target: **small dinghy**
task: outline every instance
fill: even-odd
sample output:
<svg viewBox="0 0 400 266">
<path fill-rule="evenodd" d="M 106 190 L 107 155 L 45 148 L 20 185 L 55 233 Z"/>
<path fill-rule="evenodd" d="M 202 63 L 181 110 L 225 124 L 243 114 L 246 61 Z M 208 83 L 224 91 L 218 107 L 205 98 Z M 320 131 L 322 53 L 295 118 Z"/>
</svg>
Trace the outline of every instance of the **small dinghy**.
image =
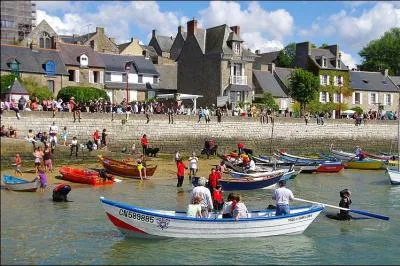
<svg viewBox="0 0 400 266">
<path fill-rule="evenodd" d="M 32 181 L 27 181 L 27 180 L 8 175 L 4 175 L 3 178 L 3 182 L 6 188 L 13 191 L 26 192 L 34 192 L 39 188 L 40 184 L 40 180 L 36 178 Z"/>
</svg>

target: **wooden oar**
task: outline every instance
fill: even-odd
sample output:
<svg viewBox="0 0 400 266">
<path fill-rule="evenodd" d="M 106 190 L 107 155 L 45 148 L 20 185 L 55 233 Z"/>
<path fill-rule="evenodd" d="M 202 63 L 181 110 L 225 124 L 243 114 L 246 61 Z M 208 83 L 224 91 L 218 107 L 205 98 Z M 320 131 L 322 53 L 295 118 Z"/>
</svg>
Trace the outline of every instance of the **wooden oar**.
<svg viewBox="0 0 400 266">
<path fill-rule="evenodd" d="M 359 214 L 375 218 L 383 220 L 389 220 L 389 217 L 383 215 L 366 212 L 367 211 L 357 210 L 351 209 L 339 207 L 336 206 L 323 203 L 311 201 L 303 199 L 298 198 L 294 198 L 294 200 L 310 203 L 316 204 L 320 204 L 325 206 L 342 210 L 344 210 Z"/>
</svg>

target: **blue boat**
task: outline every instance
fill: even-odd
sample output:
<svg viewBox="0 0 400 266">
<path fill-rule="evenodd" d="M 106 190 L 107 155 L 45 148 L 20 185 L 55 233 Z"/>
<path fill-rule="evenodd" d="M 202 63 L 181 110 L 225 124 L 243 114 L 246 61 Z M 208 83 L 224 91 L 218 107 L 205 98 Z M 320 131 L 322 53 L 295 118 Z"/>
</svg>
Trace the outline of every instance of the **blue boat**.
<svg viewBox="0 0 400 266">
<path fill-rule="evenodd" d="M 248 190 L 261 189 L 275 184 L 279 182 L 283 175 L 283 173 L 273 176 L 262 177 L 254 178 L 236 178 L 224 179 L 220 179 L 219 182 L 222 188 L 222 190 L 226 191 L 243 190 Z"/>
<path fill-rule="evenodd" d="M 6 188 L 10 190 L 16 191 L 27 192 L 35 192 L 39 187 L 40 183 L 39 179 L 36 178 L 32 181 L 28 181 L 23 179 L 8 175 L 3 175 L 3 184 L 4 182 Z"/>
</svg>

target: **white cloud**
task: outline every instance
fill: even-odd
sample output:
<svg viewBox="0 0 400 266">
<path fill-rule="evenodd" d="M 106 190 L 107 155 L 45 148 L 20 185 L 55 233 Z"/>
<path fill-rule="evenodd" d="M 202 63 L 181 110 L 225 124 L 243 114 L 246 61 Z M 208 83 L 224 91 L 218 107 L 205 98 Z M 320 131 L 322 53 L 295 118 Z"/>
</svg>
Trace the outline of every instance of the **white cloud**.
<svg viewBox="0 0 400 266">
<path fill-rule="evenodd" d="M 73 33 L 82 34 L 88 31 L 82 27 L 88 24 L 88 21 L 83 20 L 78 14 L 66 13 L 62 18 L 55 16 L 51 16 L 45 11 L 37 10 L 37 19 L 38 25 L 44 18 L 48 22 L 51 27 L 60 35 L 69 34 L 75 34 Z"/>
<path fill-rule="evenodd" d="M 356 68 L 356 64 L 359 64 L 355 58 L 350 54 L 346 53 L 342 51 L 340 51 L 341 53 L 341 58 L 344 64 L 350 68 L 348 69 L 351 69 Z"/>
<path fill-rule="evenodd" d="M 299 31 L 300 36 L 317 37 L 334 37 L 339 44 L 352 51 L 357 52 L 371 40 L 381 37 L 385 32 L 394 27 L 400 27 L 400 4 L 393 2 L 377 2 L 372 8 L 364 10 L 359 16 L 353 16 L 345 10 L 341 10 L 341 11 L 328 17 L 325 22 L 318 22 L 309 29 Z"/>
<path fill-rule="evenodd" d="M 285 37 L 291 35 L 293 30 L 293 18 L 288 11 L 281 9 L 270 11 L 263 9 L 258 2 L 249 2 L 247 8 L 242 8 L 240 4 L 235 2 L 211 1 L 207 8 L 199 11 L 200 16 L 199 23 L 201 25 L 205 25 L 202 27 L 212 27 L 224 24 L 231 26 L 240 25 L 242 38 L 245 42 L 252 50 L 259 49 L 263 52 L 270 51 L 279 47 L 280 50 L 283 47 L 282 42 Z"/>
</svg>

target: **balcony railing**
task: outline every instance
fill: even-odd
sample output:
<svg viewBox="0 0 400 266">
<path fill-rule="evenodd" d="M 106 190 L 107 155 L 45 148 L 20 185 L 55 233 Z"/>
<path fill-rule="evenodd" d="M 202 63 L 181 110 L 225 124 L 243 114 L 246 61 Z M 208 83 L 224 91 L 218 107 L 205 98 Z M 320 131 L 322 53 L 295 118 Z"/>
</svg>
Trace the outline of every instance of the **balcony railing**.
<svg viewBox="0 0 400 266">
<path fill-rule="evenodd" d="M 247 85 L 247 76 L 230 76 L 230 84 L 245 85 Z"/>
</svg>

